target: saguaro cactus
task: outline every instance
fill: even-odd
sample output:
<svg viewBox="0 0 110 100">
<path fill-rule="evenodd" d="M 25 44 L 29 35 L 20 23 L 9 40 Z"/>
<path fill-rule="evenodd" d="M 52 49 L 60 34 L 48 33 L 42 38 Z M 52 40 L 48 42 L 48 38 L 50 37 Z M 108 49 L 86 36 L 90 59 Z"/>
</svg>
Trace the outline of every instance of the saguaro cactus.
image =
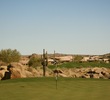
<svg viewBox="0 0 110 100">
<path fill-rule="evenodd" d="M 44 48 L 43 50 L 43 54 L 42 59 L 43 71 L 43 76 L 45 76 L 46 72 L 46 66 L 48 66 L 48 61 L 47 50 L 46 53 Z"/>
</svg>

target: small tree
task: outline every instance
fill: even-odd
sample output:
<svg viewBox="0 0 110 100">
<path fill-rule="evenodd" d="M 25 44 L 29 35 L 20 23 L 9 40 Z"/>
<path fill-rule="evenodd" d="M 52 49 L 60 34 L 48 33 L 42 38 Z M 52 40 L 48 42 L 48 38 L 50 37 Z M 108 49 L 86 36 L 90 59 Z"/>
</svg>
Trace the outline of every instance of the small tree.
<svg viewBox="0 0 110 100">
<path fill-rule="evenodd" d="M 15 49 L 16 50 L 6 49 L 2 49 L 0 52 L 0 60 L 6 63 L 17 62 L 20 60 L 21 54 Z"/>
<path fill-rule="evenodd" d="M 75 62 L 80 62 L 81 61 L 83 57 L 79 55 L 76 55 L 74 59 Z"/>
<path fill-rule="evenodd" d="M 34 57 L 30 58 L 30 59 L 28 63 L 28 65 L 34 67 L 35 68 L 39 66 L 41 66 L 41 58 L 37 57 Z"/>
</svg>

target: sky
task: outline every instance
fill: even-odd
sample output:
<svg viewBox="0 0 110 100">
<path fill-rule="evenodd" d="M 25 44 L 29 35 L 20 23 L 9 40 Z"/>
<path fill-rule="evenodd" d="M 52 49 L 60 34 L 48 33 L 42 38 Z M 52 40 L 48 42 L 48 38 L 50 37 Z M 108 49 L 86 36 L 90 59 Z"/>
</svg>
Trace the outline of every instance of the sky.
<svg viewBox="0 0 110 100">
<path fill-rule="evenodd" d="M 0 0 L 0 50 L 5 49 L 17 49 L 21 54 L 25 55 L 34 53 L 41 54 L 43 51 L 43 49 L 47 49 L 48 53 L 53 53 L 55 49 L 56 53 L 77 54 L 92 54 L 96 55 L 105 54 L 110 52 L 110 4 L 110 0 Z"/>
</svg>

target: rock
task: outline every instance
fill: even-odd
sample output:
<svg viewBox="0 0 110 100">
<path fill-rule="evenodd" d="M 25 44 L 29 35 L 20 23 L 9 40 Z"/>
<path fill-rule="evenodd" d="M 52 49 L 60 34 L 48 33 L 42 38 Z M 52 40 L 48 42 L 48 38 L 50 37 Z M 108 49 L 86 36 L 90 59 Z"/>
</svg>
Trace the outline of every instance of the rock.
<svg viewBox="0 0 110 100">
<path fill-rule="evenodd" d="M 93 78 L 95 78 L 99 79 L 100 78 L 99 74 L 93 74 Z"/>
<path fill-rule="evenodd" d="M 93 67 L 93 71 L 97 74 L 100 74 L 102 70 L 102 68 L 95 67 L 94 69 Z"/>
<path fill-rule="evenodd" d="M 22 71 L 27 70 L 28 67 L 19 63 L 14 62 L 10 64 L 12 68 L 17 68 L 21 70 Z"/>
<path fill-rule="evenodd" d="M 0 66 L 0 70 L 6 70 L 7 72 L 7 66 Z"/>
<path fill-rule="evenodd" d="M 4 77 L 6 70 L 0 70 L 0 80 Z"/>
<path fill-rule="evenodd" d="M 30 77 L 36 77 L 33 75 L 34 74 L 26 70 L 25 72 L 24 70 L 24 74 L 27 78 Z"/>
<path fill-rule="evenodd" d="M 7 70 L 7 66 L 0 66 L 0 80 L 2 80 L 3 78 L 3 80 L 7 78 L 9 79 L 10 77 L 11 76 L 8 77 L 8 73 L 10 75 L 9 71 Z"/>
<path fill-rule="evenodd" d="M 76 73 L 75 76 L 75 78 L 82 78 L 83 75 L 80 73 Z"/>
<path fill-rule="evenodd" d="M 90 78 L 90 75 L 89 74 L 86 74 L 82 75 L 82 78 Z"/>
<path fill-rule="evenodd" d="M 101 68 L 97 67 L 91 68 L 57 68 L 57 70 L 53 69 L 55 70 L 52 70 L 47 67 L 46 68 L 46 77 L 55 77 L 56 73 L 57 74 L 61 77 L 66 77 L 81 78 L 99 78 L 110 79 L 110 69 L 108 68 Z M 0 67 L 0 79 L 3 79 L 8 78 L 6 79 L 12 78 L 10 79 L 19 78 L 35 77 L 41 77 L 43 76 L 43 72 L 42 67 L 37 67 L 36 69 L 31 67 L 29 67 L 25 65 L 23 65 L 19 63 L 10 63 L 12 64 L 7 67 L 8 66 L 4 66 Z M 10 75 L 7 74 L 12 74 Z"/>
<path fill-rule="evenodd" d="M 60 73 L 59 76 L 64 77 L 68 77 L 68 76 L 62 73 Z"/>
<path fill-rule="evenodd" d="M 105 78 L 100 72 L 99 77 L 100 78 L 106 79 Z"/>
<path fill-rule="evenodd" d="M 21 65 L 23 64 L 17 63 L 11 63 L 10 67 L 11 66 L 10 70 L 11 72 L 11 79 L 17 78 L 21 78 L 32 77 L 34 76 L 32 73 L 27 70 L 29 68 L 26 66 Z"/>
<path fill-rule="evenodd" d="M 21 71 L 21 70 L 16 68 L 12 68 L 11 71 L 11 79 L 18 78 L 22 78 Z"/>
</svg>

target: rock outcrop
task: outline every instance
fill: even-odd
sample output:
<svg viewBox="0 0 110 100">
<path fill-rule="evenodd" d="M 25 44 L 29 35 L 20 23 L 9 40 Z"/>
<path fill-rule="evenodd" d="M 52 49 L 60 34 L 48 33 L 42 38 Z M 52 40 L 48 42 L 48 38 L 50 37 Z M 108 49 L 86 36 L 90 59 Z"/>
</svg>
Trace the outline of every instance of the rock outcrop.
<svg viewBox="0 0 110 100">
<path fill-rule="evenodd" d="M 41 67 L 37 67 L 36 69 L 31 67 L 29 67 L 25 65 L 23 65 L 19 63 L 12 63 L 8 66 L 1 66 L 0 69 L 0 80 L 10 79 L 21 78 L 36 77 L 42 77 L 43 76 L 43 72 Z M 47 77 L 54 76 L 53 71 L 51 69 L 47 68 L 46 69 L 46 75 Z"/>
<path fill-rule="evenodd" d="M 52 70 L 48 68 L 46 68 L 46 77 L 55 77 L 53 76 L 58 75 L 60 77 L 65 77 L 80 78 L 97 78 L 110 79 L 110 68 L 106 68 L 102 67 L 103 68 L 95 67 L 93 68 L 58 68 L 57 70 L 55 69 Z M 12 63 L 8 66 L 1 66 L 0 69 L 0 80 L 9 79 L 20 78 L 35 77 L 41 77 L 43 76 L 43 72 L 42 67 L 37 67 L 36 69 L 31 67 L 29 67 L 25 65 L 23 65 L 19 63 Z"/>
<path fill-rule="evenodd" d="M 4 77 L 6 72 L 8 72 L 7 67 L 8 66 L 1 66 L 0 69 L 0 80 Z"/>
<path fill-rule="evenodd" d="M 80 78 L 97 78 L 110 79 L 110 69 L 109 68 L 105 68 L 101 67 L 103 68 L 95 67 L 93 68 L 74 68 L 66 69 L 68 68 L 61 69 L 62 73 L 61 75 L 59 72 L 59 76 L 62 76 L 63 73 L 63 76 L 67 77 Z"/>
</svg>

